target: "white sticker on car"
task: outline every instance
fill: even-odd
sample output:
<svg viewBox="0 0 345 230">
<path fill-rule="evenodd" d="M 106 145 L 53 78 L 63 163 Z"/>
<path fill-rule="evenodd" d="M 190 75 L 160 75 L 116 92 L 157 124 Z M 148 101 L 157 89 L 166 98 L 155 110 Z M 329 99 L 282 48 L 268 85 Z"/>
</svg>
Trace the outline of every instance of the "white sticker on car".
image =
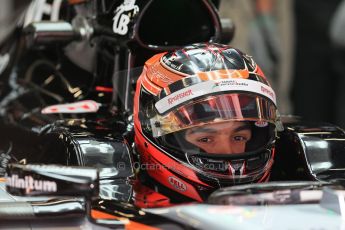
<svg viewBox="0 0 345 230">
<path fill-rule="evenodd" d="M 31 4 L 26 13 L 24 23 L 24 27 L 32 22 L 35 22 L 44 20 L 44 17 L 48 17 L 48 20 L 53 21 L 58 21 L 59 17 L 62 0 L 55 0 L 51 1 L 45 0 L 36 0 L 31 3 Z"/>
<path fill-rule="evenodd" d="M 115 11 L 115 15 L 113 19 L 113 29 L 114 33 L 121 35 L 124 35 L 128 33 L 128 25 L 131 19 L 135 15 L 139 12 L 139 8 L 135 3 L 136 0 L 125 0 L 121 5 L 117 7 Z"/>
<path fill-rule="evenodd" d="M 6 178 L 6 182 L 7 186 L 20 189 L 25 189 L 27 193 L 34 191 L 38 191 L 55 192 L 57 191 L 57 186 L 56 182 L 47 180 L 38 180 L 33 178 L 32 176 L 28 175 L 23 178 L 19 177 L 19 176 L 14 174 Z"/>
</svg>

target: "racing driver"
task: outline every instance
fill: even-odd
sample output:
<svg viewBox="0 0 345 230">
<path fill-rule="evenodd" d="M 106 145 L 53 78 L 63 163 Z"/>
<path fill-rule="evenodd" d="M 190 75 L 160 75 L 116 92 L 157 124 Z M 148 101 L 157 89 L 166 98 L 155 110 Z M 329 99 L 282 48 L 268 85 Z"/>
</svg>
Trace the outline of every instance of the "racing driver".
<svg viewBox="0 0 345 230">
<path fill-rule="evenodd" d="M 282 128 L 277 109 L 275 93 L 260 68 L 250 56 L 230 46 L 213 43 L 197 43 L 172 52 L 157 54 L 147 61 L 137 83 L 134 102 L 134 116 L 135 144 L 144 173 L 150 178 L 154 187 L 171 199 L 175 197 L 190 199 L 201 202 L 215 189 L 222 187 L 247 183 L 265 182 L 269 180 L 271 167 L 273 163 L 275 151 L 274 145 L 277 134 Z"/>
</svg>

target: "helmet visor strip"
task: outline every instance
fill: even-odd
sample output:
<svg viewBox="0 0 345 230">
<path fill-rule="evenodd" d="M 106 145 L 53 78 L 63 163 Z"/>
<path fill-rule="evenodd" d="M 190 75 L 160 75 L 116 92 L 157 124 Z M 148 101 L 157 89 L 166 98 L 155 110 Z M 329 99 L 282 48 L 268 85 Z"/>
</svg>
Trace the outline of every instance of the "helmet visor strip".
<svg viewBox="0 0 345 230">
<path fill-rule="evenodd" d="M 198 76 L 193 76 L 184 78 L 179 81 L 174 83 L 167 87 L 162 90 L 159 96 L 159 100 L 155 104 L 156 111 L 160 114 L 164 114 L 189 101 L 190 100 L 199 98 L 205 96 L 205 95 L 222 94 L 230 92 L 247 92 L 252 93 L 263 96 L 269 100 L 276 106 L 276 97 L 273 89 L 269 86 L 263 83 L 253 80 L 237 78 L 229 78 L 225 79 L 221 78 L 220 79 L 221 75 L 215 75 L 213 80 L 208 80 L 204 81 Z"/>
</svg>

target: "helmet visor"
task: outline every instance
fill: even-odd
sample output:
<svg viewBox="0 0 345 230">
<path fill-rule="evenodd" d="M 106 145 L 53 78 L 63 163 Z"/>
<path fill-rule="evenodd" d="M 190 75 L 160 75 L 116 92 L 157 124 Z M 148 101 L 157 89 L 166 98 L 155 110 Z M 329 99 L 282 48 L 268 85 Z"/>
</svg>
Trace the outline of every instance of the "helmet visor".
<svg viewBox="0 0 345 230">
<path fill-rule="evenodd" d="M 150 120 L 153 137 L 158 137 L 188 129 L 186 132 L 192 134 L 205 129 L 206 125 L 228 121 L 254 121 L 257 127 L 265 127 L 276 122 L 276 106 L 269 100 L 255 94 L 241 93 L 228 93 L 230 94 L 213 95 L 191 101 L 183 105 L 164 115 L 157 114 Z M 241 125 L 245 127 L 247 125 L 243 124 Z M 220 128 L 225 126 L 220 125 Z"/>
</svg>

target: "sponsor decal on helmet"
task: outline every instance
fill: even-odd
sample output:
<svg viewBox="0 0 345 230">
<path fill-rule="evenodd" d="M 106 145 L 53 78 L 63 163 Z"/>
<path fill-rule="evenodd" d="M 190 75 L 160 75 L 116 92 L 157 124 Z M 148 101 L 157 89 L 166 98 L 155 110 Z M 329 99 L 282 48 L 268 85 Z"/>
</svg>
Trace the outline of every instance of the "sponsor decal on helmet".
<svg viewBox="0 0 345 230">
<path fill-rule="evenodd" d="M 175 188 L 178 190 L 182 191 L 186 191 L 187 190 L 187 186 L 180 180 L 175 177 L 171 176 L 168 179 L 169 183 Z"/>
<path fill-rule="evenodd" d="M 235 80 L 229 79 L 225 80 L 221 80 L 220 82 L 215 82 L 213 88 L 223 86 L 223 87 L 226 86 L 247 86 L 249 85 L 245 82 L 239 82 Z"/>
<path fill-rule="evenodd" d="M 255 126 L 260 127 L 265 127 L 269 124 L 268 123 L 267 121 L 256 121 L 255 124 Z"/>
<path fill-rule="evenodd" d="M 168 98 L 168 101 L 169 105 L 170 105 L 179 100 L 183 98 L 188 96 L 193 95 L 193 93 L 191 89 L 188 90 L 184 92 L 182 92 L 172 97 Z"/>
<path fill-rule="evenodd" d="M 10 187 L 22 189 L 26 189 L 26 192 L 35 191 L 55 192 L 57 191 L 57 186 L 56 182 L 52 181 L 44 180 L 37 180 L 30 176 L 25 176 L 24 178 L 20 178 L 18 175 L 14 174 L 6 178 L 6 185 Z"/>
<path fill-rule="evenodd" d="M 136 0 L 124 0 L 124 1 L 121 5 L 117 7 L 115 11 L 115 15 L 113 19 L 113 29 L 114 33 L 121 35 L 124 35 L 128 33 L 128 25 L 131 19 L 135 15 L 139 12 L 139 7 L 135 4 Z"/>
<path fill-rule="evenodd" d="M 178 64 L 178 65 L 174 63 L 173 64 L 173 60 L 169 60 L 166 56 L 163 56 L 162 59 L 163 63 L 169 67 L 175 70 L 180 71 L 183 66 L 183 64 Z"/>
<path fill-rule="evenodd" d="M 267 88 L 268 87 L 261 86 L 261 91 L 265 94 L 269 95 L 269 97 L 273 97 L 271 98 L 275 97 L 275 96 L 272 90 Z"/>
<path fill-rule="evenodd" d="M 150 76 L 150 77 L 152 81 L 155 79 L 159 80 L 165 83 L 169 84 L 173 83 L 173 80 L 168 76 L 163 73 L 157 69 L 157 67 L 159 64 L 160 63 L 155 63 L 152 67 L 147 70 L 147 75 Z"/>
</svg>

